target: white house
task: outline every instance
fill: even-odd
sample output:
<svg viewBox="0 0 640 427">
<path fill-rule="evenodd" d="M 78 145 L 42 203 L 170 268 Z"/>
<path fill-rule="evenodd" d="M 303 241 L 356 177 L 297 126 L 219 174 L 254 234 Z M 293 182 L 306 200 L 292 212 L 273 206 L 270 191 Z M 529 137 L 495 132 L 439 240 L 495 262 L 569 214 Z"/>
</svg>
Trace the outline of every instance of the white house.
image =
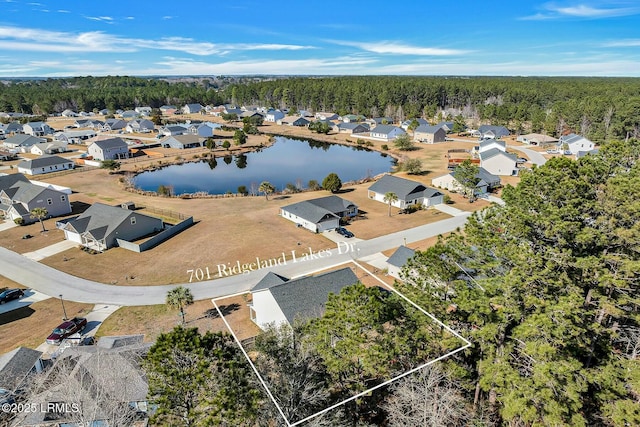
<svg viewBox="0 0 640 427">
<path fill-rule="evenodd" d="M 74 168 L 74 163 L 72 160 L 53 155 L 44 155 L 34 159 L 21 161 L 17 166 L 18 172 L 23 174 L 34 175 L 55 172 L 65 170 L 69 170 Z"/>
<path fill-rule="evenodd" d="M 46 139 L 24 134 L 17 134 L 13 136 L 6 139 L 3 144 L 5 148 L 18 151 L 27 152 L 29 151 L 31 146 L 42 143 L 46 142 Z"/>
<path fill-rule="evenodd" d="M 47 123 L 41 122 L 29 122 L 24 124 L 23 125 L 23 132 L 26 134 L 39 137 L 40 136 L 44 136 L 53 134 L 53 130 Z"/>
<path fill-rule="evenodd" d="M 384 141 L 389 141 L 393 140 L 399 136 L 406 133 L 402 128 L 391 125 L 378 125 L 371 130 L 369 134 L 371 138 Z"/>
<path fill-rule="evenodd" d="M 592 141 L 580 135 L 575 134 L 570 134 L 561 136 L 558 145 L 559 149 L 565 151 L 570 151 L 574 155 L 581 151 L 590 151 L 594 149 L 595 145 Z"/>
<path fill-rule="evenodd" d="M 553 143 L 557 143 L 558 139 L 553 137 L 542 134 L 536 133 L 531 133 L 527 134 L 519 135 L 516 140 L 523 143 L 533 145 L 540 145 Z"/>
<path fill-rule="evenodd" d="M 506 144 L 503 140 L 490 139 L 486 139 L 479 143 L 477 151 L 480 153 L 494 149 L 494 148 L 504 152 L 506 152 Z"/>
<path fill-rule="evenodd" d="M 426 125 L 419 125 L 414 131 L 414 140 L 420 142 L 431 144 L 446 141 L 446 130 L 442 127 Z"/>
<path fill-rule="evenodd" d="M 339 226 L 340 218 L 350 218 L 356 216 L 358 212 L 358 207 L 352 202 L 334 195 L 300 202 L 285 206 L 280 209 L 280 215 L 284 218 L 289 220 L 313 232 L 322 232 L 334 229 Z"/>
<path fill-rule="evenodd" d="M 387 266 L 387 273 L 391 276 L 401 281 L 400 273 L 402 269 L 411 258 L 415 255 L 415 251 L 405 246 L 401 246 L 386 260 Z"/>
<path fill-rule="evenodd" d="M 203 106 L 199 104 L 195 103 L 196 104 L 186 104 L 182 109 L 183 113 L 186 114 L 193 114 L 201 112 L 203 108 Z"/>
<path fill-rule="evenodd" d="M 100 140 L 94 142 L 88 146 L 88 154 L 94 158 L 94 159 L 103 161 L 117 159 L 128 158 L 129 152 L 129 147 L 125 141 L 118 137 Z"/>
<path fill-rule="evenodd" d="M 491 174 L 483 168 L 480 167 L 476 176 L 477 182 L 474 189 L 474 194 L 479 195 L 484 194 L 491 190 L 500 186 L 501 182 L 500 178 L 496 175 Z M 464 190 L 463 186 L 456 180 L 454 172 L 452 172 L 432 179 L 432 185 L 435 187 L 457 192 Z"/>
<path fill-rule="evenodd" d="M 388 193 L 394 193 L 398 199 L 390 204 L 400 209 L 405 209 L 413 205 L 420 204 L 425 208 L 434 205 L 443 203 L 444 194 L 433 188 L 428 187 L 418 182 L 386 174 L 381 178 L 368 188 L 368 197 L 373 200 L 388 204 L 384 197 Z"/>
<path fill-rule="evenodd" d="M 517 156 L 514 154 L 507 153 L 497 148 L 492 148 L 479 154 L 480 160 L 480 166 L 493 175 L 508 176 L 517 174 Z"/>
<path fill-rule="evenodd" d="M 478 129 L 479 134 L 482 139 L 498 139 L 504 136 L 510 135 L 510 131 L 503 126 L 481 125 Z"/>
<path fill-rule="evenodd" d="M 302 320 L 321 316 L 330 294 L 339 294 L 342 289 L 358 282 L 358 279 L 350 268 L 346 267 L 341 269 L 314 276 L 308 276 L 291 280 L 270 272 L 251 289 L 252 301 L 249 305 L 251 320 L 263 330 L 270 326 L 292 325 L 296 319 Z M 246 268 L 258 269 L 283 263 L 283 257 L 259 261 L 265 265 L 256 265 L 257 261 Z"/>
<path fill-rule="evenodd" d="M 48 154 L 53 154 L 62 153 L 68 151 L 67 147 L 67 143 L 63 141 L 56 141 L 54 142 L 50 142 L 38 144 L 31 146 L 30 151 L 31 154 L 39 155 L 40 156 Z"/>
</svg>

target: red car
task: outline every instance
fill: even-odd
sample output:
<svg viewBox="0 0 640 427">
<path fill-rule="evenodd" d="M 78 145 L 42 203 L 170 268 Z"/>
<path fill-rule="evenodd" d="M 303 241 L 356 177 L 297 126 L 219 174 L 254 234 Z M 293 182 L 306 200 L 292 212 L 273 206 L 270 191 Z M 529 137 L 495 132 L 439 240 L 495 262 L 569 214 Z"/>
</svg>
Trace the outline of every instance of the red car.
<svg viewBox="0 0 640 427">
<path fill-rule="evenodd" d="M 62 340 L 76 333 L 82 332 L 86 326 L 87 322 L 86 318 L 74 318 L 64 322 L 54 329 L 52 333 L 48 336 L 46 340 L 47 344 L 60 344 Z"/>
</svg>

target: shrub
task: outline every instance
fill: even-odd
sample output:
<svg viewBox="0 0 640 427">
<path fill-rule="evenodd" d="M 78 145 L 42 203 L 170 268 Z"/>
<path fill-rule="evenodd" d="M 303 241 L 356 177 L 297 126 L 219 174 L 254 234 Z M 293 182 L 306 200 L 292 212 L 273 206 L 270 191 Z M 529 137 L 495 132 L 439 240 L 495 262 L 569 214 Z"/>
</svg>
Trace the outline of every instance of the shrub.
<svg viewBox="0 0 640 427">
<path fill-rule="evenodd" d="M 443 203 L 448 204 L 452 204 L 454 203 L 450 196 L 447 194 L 446 193 L 443 197 Z"/>
<path fill-rule="evenodd" d="M 14 223 L 18 225 L 23 225 L 24 223 L 24 222 L 23 218 L 19 217 L 14 219 Z"/>
<path fill-rule="evenodd" d="M 382 150 L 386 150 L 385 151 L 389 149 L 388 145 L 386 144 L 384 144 L 381 146 Z"/>
</svg>

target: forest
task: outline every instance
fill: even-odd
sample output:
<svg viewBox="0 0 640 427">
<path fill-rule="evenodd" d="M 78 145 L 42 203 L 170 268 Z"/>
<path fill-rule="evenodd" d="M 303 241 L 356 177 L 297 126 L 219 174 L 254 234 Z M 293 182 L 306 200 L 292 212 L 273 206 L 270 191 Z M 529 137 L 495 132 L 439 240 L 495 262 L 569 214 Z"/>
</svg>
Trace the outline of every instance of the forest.
<svg viewBox="0 0 640 427">
<path fill-rule="evenodd" d="M 640 78 L 542 77 L 424 77 L 390 76 L 304 77 L 268 77 L 242 78 L 220 77 L 181 79 L 146 78 L 121 76 L 103 77 L 83 77 L 37 80 L 9 80 L 0 85 L 0 110 L 44 115 L 60 113 L 68 108 L 78 111 L 94 111 L 106 108 L 112 111 L 143 106 L 157 108 L 165 104 L 181 106 L 187 103 L 250 105 L 301 110 L 361 114 L 368 117 L 383 116 L 392 117 L 396 122 L 419 117 L 434 121 L 462 116 L 470 126 L 485 124 L 505 125 L 515 133 L 539 132 L 558 137 L 561 133 L 573 132 L 581 134 L 598 143 L 611 139 L 640 138 Z"/>
</svg>

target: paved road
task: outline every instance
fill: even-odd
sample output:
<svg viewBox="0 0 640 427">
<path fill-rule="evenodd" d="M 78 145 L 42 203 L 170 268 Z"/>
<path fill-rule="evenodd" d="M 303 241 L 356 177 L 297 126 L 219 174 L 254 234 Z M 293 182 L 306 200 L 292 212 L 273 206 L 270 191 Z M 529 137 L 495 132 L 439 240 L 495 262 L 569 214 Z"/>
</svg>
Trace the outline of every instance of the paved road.
<svg viewBox="0 0 640 427">
<path fill-rule="evenodd" d="M 318 254 L 311 248 L 298 247 L 286 249 L 279 265 L 247 273 L 218 278 L 218 265 L 200 266 L 206 279 L 205 269 L 209 267 L 209 276 L 212 280 L 181 284 L 190 288 L 196 300 L 214 298 L 246 292 L 269 271 L 291 278 L 306 275 L 405 244 L 421 240 L 464 227 L 467 217 L 471 214 L 467 213 L 430 224 L 364 241 L 338 244 L 338 248 Z M 180 284 L 157 286 L 120 286 L 108 285 L 76 277 L 52 268 L 0 247 L 0 270 L 3 276 L 48 295 L 58 296 L 62 294 L 65 300 L 88 303 L 127 306 L 163 304 L 168 291 Z M 239 260 L 240 263 L 247 263 L 253 260 Z M 185 267 L 185 279 L 189 279 Z"/>
</svg>

